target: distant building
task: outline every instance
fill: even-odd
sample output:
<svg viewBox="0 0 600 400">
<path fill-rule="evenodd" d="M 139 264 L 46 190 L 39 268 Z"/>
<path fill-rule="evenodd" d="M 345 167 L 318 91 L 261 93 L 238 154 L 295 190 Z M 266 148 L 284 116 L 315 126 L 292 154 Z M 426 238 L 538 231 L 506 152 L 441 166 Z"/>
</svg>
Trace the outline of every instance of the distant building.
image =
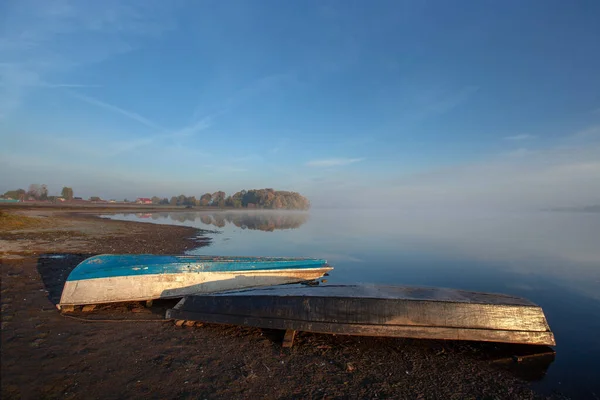
<svg viewBox="0 0 600 400">
<path fill-rule="evenodd" d="M 149 198 L 137 198 L 136 201 L 137 204 L 152 204 L 152 200 Z"/>
</svg>

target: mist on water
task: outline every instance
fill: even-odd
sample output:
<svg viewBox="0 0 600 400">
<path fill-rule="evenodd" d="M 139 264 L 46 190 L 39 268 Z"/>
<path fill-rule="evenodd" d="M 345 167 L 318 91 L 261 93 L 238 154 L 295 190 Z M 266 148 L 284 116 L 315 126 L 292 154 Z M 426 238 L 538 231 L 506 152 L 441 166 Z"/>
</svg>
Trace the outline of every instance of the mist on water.
<svg viewBox="0 0 600 400">
<path fill-rule="evenodd" d="M 464 163 L 456 162 L 450 165 L 441 166 L 414 173 L 404 173 L 400 169 L 367 177 L 343 180 L 341 176 L 324 177 L 324 184 L 307 187 L 306 192 L 315 207 L 328 208 L 358 208 L 417 209 L 425 211 L 450 212 L 477 210 L 487 210 L 491 212 L 501 210 L 533 210 L 600 205 L 600 145 L 596 143 L 584 143 L 577 137 L 557 146 L 541 151 L 528 151 L 524 149 L 503 156 L 483 157 L 477 162 Z"/>
</svg>

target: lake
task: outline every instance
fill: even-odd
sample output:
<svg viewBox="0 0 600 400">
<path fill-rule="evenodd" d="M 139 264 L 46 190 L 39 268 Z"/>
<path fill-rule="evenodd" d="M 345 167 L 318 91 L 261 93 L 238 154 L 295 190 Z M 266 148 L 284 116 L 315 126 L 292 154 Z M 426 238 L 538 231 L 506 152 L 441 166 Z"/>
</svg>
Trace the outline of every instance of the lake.
<svg viewBox="0 0 600 400">
<path fill-rule="evenodd" d="M 216 231 L 208 235 L 213 239 L 211 246 L 193 250 L 192 254 L 265 256 L 300 256 L 324 258 L 335 268 L 328 277 L 329 283 L 351 283 L 355 282 L 434 286 L 511 294 L 525 297 L 542 306 L 556 338 L 556 358 L 541 381 L 534 382 L 534 386 L 545 392 L 556 390 L 577 397 L 600 397 L 600 241 L 600 213 L 554 212 L 464 212 L 460 213 L 396 212 L 377 210 L 313 210 L 309 213 L 300 212 L 246 211 L 188 212 L 113 215 L 114 219 L 192 226 Z"/>
</svg>

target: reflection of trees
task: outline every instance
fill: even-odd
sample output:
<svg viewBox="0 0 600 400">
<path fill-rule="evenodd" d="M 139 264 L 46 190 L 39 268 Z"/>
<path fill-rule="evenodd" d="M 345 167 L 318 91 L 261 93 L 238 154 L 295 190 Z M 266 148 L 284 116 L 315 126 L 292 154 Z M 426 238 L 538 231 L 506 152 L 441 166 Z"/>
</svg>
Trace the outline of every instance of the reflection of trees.
<svg viewBox="0 0 600 400">
<path fill-rule="evenodd" d="M 194 222 L 196 220 L 197 214 L 193 212 L 173 212 L 169 213 L 161 213 L 161 216 L 166 215 L 164 216 L 168 216 L 172 221 L 182 222 L 181 223 L 188 221 Z"/>
<path fill-rule="evenodd" d="M 285 229 L 295 229 L 299 227 L 307 221 L 309 217 L 308 213 L 298 212 L 289 212 L 285 211 L 277 212 L 264 211 L 252 212 L 239 212 L 217 212 L 209 214 L 205 213 L 187 212 L 180 212 L 160 213 L 160 217 L 167 217 L 174 221 L 182 222 L 199 220 L 206 225 L 212 225 L 219 228 L 223 228 L 228 223 L 232 224 L 242 229 L 270 231 Z"/>
<path fill-rule="evenodd" d="M 278 212 L 259 212 L 257 213 L 225 213 L 224 218 L 230 223 L 243 229 L 270 231 L 285 229 L 294 229 L 298 228 L 308 220 L 308 213 Z"/>
<path fill-rule="evenodd" d="M 226 224 L 226 220 L 225 216 L 221 213 L 217 213 L 213 215 L 213 225 L 214 225 L 220 228 L 224 227 Z"/>
<path fill-rule="evenodd" d="M 163 212 L 143 215 L 146 218 L 150 217 L 155 220 L 162 218 L 183 223 L 187 221 L 193 222 L 199 219 L 204 225 L 211 225 L 220 228 L 226 227 L 227 223 L 232 224 L 242 229 L 246 229 L 268 231 L 287 229 L 296 229 L 308 221 L 309 214 L 304 212 L 284 211 L 262 211 L 248 212 L 235 211 L 231 212 L 197 213 L 199 212 Z"/>
</svg>

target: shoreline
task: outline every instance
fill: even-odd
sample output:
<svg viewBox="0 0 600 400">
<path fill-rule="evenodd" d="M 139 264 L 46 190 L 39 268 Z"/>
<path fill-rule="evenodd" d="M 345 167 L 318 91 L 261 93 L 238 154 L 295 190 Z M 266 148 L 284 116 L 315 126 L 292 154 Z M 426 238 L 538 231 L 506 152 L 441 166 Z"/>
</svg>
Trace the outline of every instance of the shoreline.
<svg viewBox="0 0 600 400">
<path fill-rule="evenodd" d="M 221 207 L 199 206 L 188 207 L 184 206 L 158 205 L 128 204 L 82 204 L 60 203 L 26 203 L 0 203 L 0 211 L 16 212 L 33 210 L 38 211 L 46 210 L 52 212 L 73 212 L 77 214 L 94 213 L 92 214 L 105 213 L 140 213 L 163 212 L 229 212 L 233 211 L 252 212 L 260 211 L 281 212 L 308 212 L 311 210 L 293 209 L 282 209 Z"/>
<path fill-rule="evenodd" d="M 210 232 L 195 227 L 168 225 L 160 225 L 134 221 L 121 221 L 103 218 L 87 211 L 83 212 L 41 209 L 23 209 L 11 214 L 39 220 L 39 225 L 17 230 L 6 230 L 0 227 L 0 258 L 16 258 L 50 252 L 105 253 L 143 253 L 180 254 L 188 250 L 209 245 L 211 240 L 203 234 Z"/>
<path fill-rule="evenodd" d="M 340 336 L 299 333 L 294 348 L 289 351 L 281 349 L 282 332 L 232 326 L 207 324 L 201 327 L 179 328 L 164 319 L 164 311 L 173 305 L 172 301 L 157 301 L 149 308 L 137 303 L 107 305 L 88 313 L 68 314 L 81 319 L 65 318 L 54 307 L 68 273 L 83 259 L 98 253 L 135 253 L 176 254 L 209 244 L 202 230 L 191 227 L 108 220 L 88 213 L 32 207 L 28 210 L 20 209 L 17 213 L 42 221 L 41 226 L 9 231 L 0 228 L 0 249 L 2 320 L 2 398 L 125 398 L 150 396 L 160 398 L 365 398 L 382 397 L 405 398 L 546 398 L 532 390 L 530 385 L 511 368 L 510 355 L 528 349 L 496 344 L 442 341 Z M 543 376 L 543 368 L 533 379 Z M 498 362 L 508 356 L 509 363 Z"/>
</svg>

